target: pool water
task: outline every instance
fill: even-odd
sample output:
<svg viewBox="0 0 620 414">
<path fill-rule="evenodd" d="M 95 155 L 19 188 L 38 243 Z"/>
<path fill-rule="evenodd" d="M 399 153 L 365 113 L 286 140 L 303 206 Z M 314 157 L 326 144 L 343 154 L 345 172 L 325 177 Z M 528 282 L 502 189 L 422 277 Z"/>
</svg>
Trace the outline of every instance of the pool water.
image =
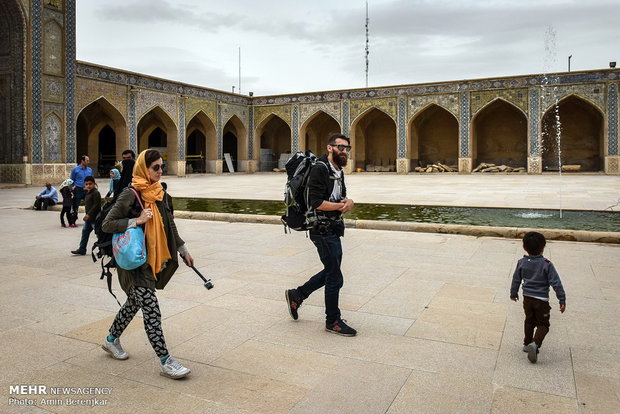
<svg viewBox="0 0 620 414">
<path fill-rule="evenodd" d="M 356 219 L 429 223 L 475 225 L 482 226 L 544 228 L 601 231 L 620 232 L 620 212 L 602 211 L 563 210 L 561 219 L 558 210 L 460 207 L 406 205 L 356 203 L 354 209 L 346 214 L 345 218 Z M 277 201 L 197 198 L 174 198 L 174 207 L 178 210 L 265 215 L 282 215 L 285 211 L 284 202 Z"/>
</svg>

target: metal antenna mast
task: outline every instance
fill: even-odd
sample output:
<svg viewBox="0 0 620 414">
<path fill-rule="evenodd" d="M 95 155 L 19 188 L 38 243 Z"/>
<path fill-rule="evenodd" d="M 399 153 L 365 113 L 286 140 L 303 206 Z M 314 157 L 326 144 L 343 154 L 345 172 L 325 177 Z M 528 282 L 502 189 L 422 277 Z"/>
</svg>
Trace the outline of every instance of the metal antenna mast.
<svg viewBox="0 0 620 414">
<path fill-rule="evenodd" d="M 366 1 L 366 20 L 365 24 L 366 34 L 365 60 L 365 67 L 366 85 L 366 89 L 368 86 L 368 78 L 369 60 L 368 55 L 369 57 L 369 28 L 368 7 L 368 1 Z"/>
<path fill-rule="evenodd" d="M 241 49 L 240 47 L 238 48 L 239 52 L 239 66 L 238 85 L 238 93 L 241 94 Z"/>
</svg>

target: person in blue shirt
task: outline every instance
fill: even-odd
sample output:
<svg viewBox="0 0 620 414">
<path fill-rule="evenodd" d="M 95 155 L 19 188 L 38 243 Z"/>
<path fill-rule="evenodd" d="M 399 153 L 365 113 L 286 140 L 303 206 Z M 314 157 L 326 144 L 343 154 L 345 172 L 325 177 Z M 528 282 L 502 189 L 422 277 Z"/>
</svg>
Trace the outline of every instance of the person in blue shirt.
<svg viewBox="0 0 620 414">
<path fill-rule="evenodd" d="M 55 205 L 58 201 L 58 193 L 56 189 L 51 185 L 48 181 L 45 185 L 46 188 L 42 191 L 35 197 L 36 199 L 34 205 L 34 209 L 39 210 L 47 210 L 48 207 Z"/>
<path fill-rule="evenodd" d="M 81 203 L 85 196 L 84 185 L 84 181 L 86 177 L 93 176 L 93 171 L 88 165 L 90 161 L 88 155 L 83 155 L 81 158 L 80 164 L 73 168 L 70 175 L 70 179 L 74 181 L 74 195 L 72 209 L 75 216 L 77 217 L 78 209 Z"/>
</svg>

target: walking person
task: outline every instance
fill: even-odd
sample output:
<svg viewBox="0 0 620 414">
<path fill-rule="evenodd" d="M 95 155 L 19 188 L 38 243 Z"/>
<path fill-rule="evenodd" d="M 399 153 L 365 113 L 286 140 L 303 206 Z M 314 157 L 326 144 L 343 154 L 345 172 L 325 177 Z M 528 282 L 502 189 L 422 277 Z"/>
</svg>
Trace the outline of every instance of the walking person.
<svg viewBox="0 0 620 414">
<path fill-rule="evenodd" d="M 61 227 L 65 228 L 67 226 L 64 219 L 66 215 L 69 227 L 78 227 L 75 223 L 75 217 L 72 212 L 72 202 L 73 194 L 72 189 L 73 181 L 70 179 L 65 179 L 61 185 L 59 191 L 63 198 L 62 205 L 62 209 L 60 215 Z"/>
<path fill-rule="evenodd" d="M 36 210 L 47 210 L 49 206 L 54 206 L 58 201 L 58 193 L 56 189 L 50 184 L 52 183 L 47 182 L 44 189 L 36 196 L 33 208 Z"/>
<path fill-rule="evenodd" d="M 109 184 L 109 190 L 105 196 L 106 201 L 112 195 L 117 193 L 118 191 L 118 186 L 120 181 L 121 175 L 119 170 L 113 167 L 110 171 L 109 175 L 110 179 Z"/>
<path fill-rule="evenodd" d="M 70 179 L 74 181 L 74 195 L 72 208 L 75 215 L 77 218 L 78 209 L 80 205 L 86 194 L 84 190 L 85 182 L 85 178 L 94 176 L 92 169 L 88 166 L 90 161 L 88 155 L 82 155 L 80 162 L 77 166 L 73 168 L 70 175 Z"/>
<path fill-rule="evenodd" d="M 344 234 L 344 223 L 341 215 L 351 210 L 354 204 L 353 200 L 347 198 L 343 169 L 346 165 L 351 148 L 349 138 L 341 134 L 334 134 L 329 137 L 327 145 L 327 154 L 320 157 L 316 164 L 311 169 L 307 184 L 309 207 L 314 210 L 309 214 L 308 221 L 312 226 L 309 231 L 311 240 L 316 248 L 320 259 L 324 267 L 321 271 L 313 276 L 304 284 L 294 289 L 286 290 L 285 295 L 290 315 L 294 320 L 298 320 L 298 311 L 303 301 L 315 291 L 324 286 L 326 322 L 325 329 L 329 332 L 345 336 L 355 336 L 357 332 L 341 319 L 341 313 L 338 305 L 340 289 L 343 285 L 343 276 L 341 271 L 342 253 L 341 238 Z"/>
<path fill-rule="evenodd" d="M 127 300 L 119 311 L 109 330 L 109 334 L 103 341 L 102 348 L 115 359 L 124 360 L 129 357 L 120 344 L 120 337 L 138 311 L 142 310 L 145 331 L 153 349 L 160 360 L 160 375 L 175 379 L 185 377 L 190 373 L 190 369 L 184 366 L 171 356 L 167 348 L 161 325 L 161 315 L 155 289 L 163 289 L 178 268 L 178 254 L 187 266 L 193 266 L 193 259 L 179 235 L 173 219 L 164 201 L 164 192 L 160 182 L 163 171 L 163 163 L 161 155 L 157 150 L 148 149 L 139 154 L 133 172 L 132 188 L 125 188 L 118 197 L 115 204 L 105 219 L 102 227 L 105 232 L 112 233 L 123 232 L 132 227 L 143 226 L 146 240 L 147 262 L 134 270 L 127 270 L 117 267 L 120 284 L 127 295 Z M 134 189 L 140 194 L 144 207 L 142 211 Z"/>
<path fill-rule="evenodd" d="M 518 261 L 512 280 L 510 292 L 510 299 L 518 302 L 518 290 L 522 283 L 523 289 L 523 306 L 525 315 L 524 328 L 524 341 L 523 351 L 528 353 L 528 359 L 533 363 L 537 362 L 539 351 L 545 338 L 549 331 L 551 307 L 549 303 L 549 288 L 553 287 L 559 302 L 559 310 L 563 314 L 566 308 L 566 296 L 559 276 L 552 263 L 542 256 L 546 242 L 544 235 L 537 232 L 529 232 L 524 235 L 523 242 L 523 247 L 528 254 Z"/>
<path fill-rule="evenodd" d="M 79 248 L 70 252 L 75 255 L 85 255 L 87 247 L 88 240 L 91 233 L 94 229 L 94 225 L 97 215 L 101 209 L 101 196 L 96 187 L 95 177 L 89 176 L 84 179 L 85 190 L 87 191 L 85 198 L 85 207 L 86 213 L 83 218 L 84 223 Z"/>
</svg>

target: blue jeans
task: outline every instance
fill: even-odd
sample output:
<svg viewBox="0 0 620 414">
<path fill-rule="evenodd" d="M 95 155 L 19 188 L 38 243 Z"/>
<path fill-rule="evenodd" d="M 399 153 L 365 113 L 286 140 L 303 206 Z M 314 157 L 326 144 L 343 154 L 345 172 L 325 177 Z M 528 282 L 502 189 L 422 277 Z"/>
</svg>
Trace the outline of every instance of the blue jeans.
<svg viewBox="0 0 620 414">
<path fill-rule="evenodd" d="M 81 252 L 86 252 L 87 245 L 90 234 L 94 229 L 94 224 L 88 221 L 84 222 L 84 223 L 79 249 L 77 249 Z"/>
<path fill-rule="evenodd" d="M 304 299 L 316 290 L 324 286 L 325 288 L 325 304 L 326 322 L 331 323 L 339 319 L 341 315 L 338 305 L 339 299 L 339 292 L 343 285 L 343 276 L 340 268 L 342 260 L 342 249 L 340 237 L 335 234 L 315 234 L 311 232 L 310 238 L 317 249 L 320 259 L 325 268 L 310 278 L 305 284 L 297 288 L 298 291 Z"/>
<path fill-rule="evenodd" d="M 74 196 L 72 202 L 72 208 L 76 215 L 77 215 L 78 209 L 82 200 L 85 198 L 86 192 L 85 192 L 83 187 L 77 187 L 77 185 L 74 189 Z"/>
</svg>

